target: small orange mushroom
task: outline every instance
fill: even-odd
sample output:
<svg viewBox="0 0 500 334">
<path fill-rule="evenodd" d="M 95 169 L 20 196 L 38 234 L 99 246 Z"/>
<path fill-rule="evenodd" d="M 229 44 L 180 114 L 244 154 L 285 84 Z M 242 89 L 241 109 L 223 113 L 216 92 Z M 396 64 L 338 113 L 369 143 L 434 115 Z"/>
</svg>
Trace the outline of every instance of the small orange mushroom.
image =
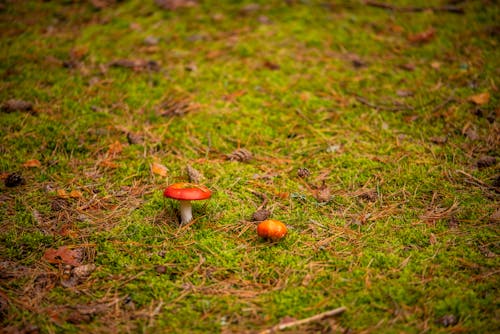
<svg viewBox="0 0 500 334">
<path fill-rule="evenodd" d="M 287 231 L 287 227 L 280 221 L 272 219 L 267 220 L 263 221 L 257 226 L 257 233 L 260 237 L 274 241 L 276 241 L 282 238 L 286 235 Z"/>
</svg>

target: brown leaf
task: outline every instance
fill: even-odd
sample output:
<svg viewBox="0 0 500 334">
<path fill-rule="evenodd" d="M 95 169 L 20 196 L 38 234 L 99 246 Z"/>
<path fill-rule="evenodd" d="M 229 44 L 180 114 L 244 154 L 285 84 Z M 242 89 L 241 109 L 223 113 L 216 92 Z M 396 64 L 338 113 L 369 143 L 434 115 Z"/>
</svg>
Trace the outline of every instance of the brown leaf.
<svg viewBox="0 0 500 334">
<path fill-rule="evenodd" d="M 323 185 L 320 189 L 316 190 L 314 195 L 318 202 L 322 202 L 321 203 L 330 201 L 332 196 L 331 193 L 331 191 L 327 186 Z"/>
<path fill-rule="evenodd" d="M 31 114 L 35 114 L 36 113 L 33 108 L 33 104 L 30 102 L 25 101 L 21 100 L 11 99 L 2 104 L 1 111 L 6 113 L 10 113 L 18 111 L 25 112 L 27 112 Z"/>
<path fill-rule="evenodd" d="M 266 68 L 272 70 L 278 70 L 280 69 L 280 65 L 267 60 L 266 60 L 263 65 Z"/>
<path fill-rule="evenodd" d="M 77 190 L 73 190 L 69 193 L 69 197 L 72 198 L 82 198 L 83 196 L 81 192 Z"/>
<path fill-rule="evenodd" d="M 240 90 L 231 93 L 224 96 L 224 100 L 231 102 L 233 102 L 237 100 L 240 97 L 246 94 L 246 90 Z"/>
<path fill-rule="evenodd" d="M 135 59 L 136 60 L 126 59 L 121 59 L 113 61 L 109 64 L 109 65 L 113 67 L 119 67 L 133 69 L 131 70 L 138 71 L 148 70 L 150 71 L 157 72 L 160 68 L 160 64 L 157 62 L 153 60 Z"/>
<path fill-rule="evenodd" d="M 77 61 L 82 59 L 86 55 L 88 51 L 88 47 L 86 46 L 76 46 L 70 50 L 70 57 L 73 61 Z"/>
<path fill-rule="evenodd" d="M 437 239 L 435 235 L 432 233 L 431 232 L 429 239 L 431 245 L 433 245 L 437 243 Z"/>
<path fill-rule="evenodd" d="M 80 254 L 76 251 L 69 248 L 65 246 L 62 246 L 57 249 L 50 248 L 45 251 L 43 258 L 48 262 L 54 264 L 68 264 L 74 266 L 80 265 Z"/>
<path fill-rule="evenodd" d="M 407 39 L 411 42 L 414 43 L 419 43 L 421 44 L 429 42 L 434 38 L 436 34 L 436 30 L 432 27 L 430 27 L 430 28 L 422 32 L 417 33 L 409 35 Z"/>
<path fill-rule="evenodd" d="M 31 159 L 33 160 L 29 160 L 24 163 L 23 162 L 23 167 L 32 168 L 36 168 L 41 167 L 41 165 L 40 161 L 36 159 Z"/>
<path fill-rule="evenodd" d="M 484 92 L 484 93 L 477 94 L 469 97 L 468 100 L 472 102 L 477 105 L 483 105 L 488 103 L 490 99 L 490 95 L 488 92 Z"/>
<path fill-rule="evenodd" d="M 65 191 L 67 190 L 61 189 L 57 189 L 56 193 L 59 198 L 69 198 L 69 196 L 67 192 Z"/>
<path fill-rule="evenodd" d="M 152 173 L 163 177 L 166 177 L 168 173 L 168 171 L 167 167 L 159 163 L 154 162 L 151 167 L 151 169 Z"/>
<path fill-rule="evenodd" d="M 127 140 L 129 144 L 142 144 L 144 141 L 143 137 L 141 134 L 129 132 L 127 134 Z"/>
<path fill-rule="evenodd" d="M 466 126 L 464 130 L 463 129 L 463 134 L 472 141 L 476 141 L 476 140 L 480 139 L 480 137 L 477 132 L 473 126 Z"/>
<path fill-rule="evenodd" d="M 100 166 L 108 168 L 118 168 L 119 166 L 118 164 L 109 159 L 108 159 L 101 161 L 99 164 Z"/>
<path fill-rule="evenodd" d="M 489 221 L 492 223 L 500 223 L 500 209 L 498 209 L 489 217 Z"/>
<path fill-rule="evenodd" d="M 446 143 L 448 139 L 447 136 L 437 136 L 429 138 L 431 142 L 435 143 L 436 144 L 442 144 Z"/>
<path fill-rule="evenodd" d="M 122 144 L 118 141 L 116 141 L 110 145 L 108 150 L 108 154 L 113 155 L 114 155 L 118 154 L 122 152 L 123 148 Z"/>
<path fill-rule="evenodd" d="M 477 160 L 476 165 L 479 168 L 486 168 L 495 165 L 497 161 L 497 158 L 492 156 L 482 156 Z"/>
<path fill-rule="evenodd" d="M 168 10 L 175 10 L 181 8 L 186 8 L 193 7 L 197 5 L 197 1 L 191 0 L 155 0 L 155 2 L 160 8 Z"/>
</svg>

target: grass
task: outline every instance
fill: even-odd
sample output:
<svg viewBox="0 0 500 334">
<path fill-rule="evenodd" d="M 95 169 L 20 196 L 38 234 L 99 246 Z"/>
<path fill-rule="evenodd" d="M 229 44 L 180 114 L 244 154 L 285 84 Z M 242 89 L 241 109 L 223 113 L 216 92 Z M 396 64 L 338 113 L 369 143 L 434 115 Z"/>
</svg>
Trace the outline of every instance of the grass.
<svg viewBox="0 0 500 334">
<path fill-rule="evenodd" d="M 148 1 L 111 2 L 99 9 L 90 2 L 2 2 L 0 12 L 0 103 L 15 99 L 31 102 L 35 112 L 0 112 L 0 170 L 3 181 L 16 171 L 26 182 L 14 187 L 0 186 L 0 302 L 1 324 L 6 332 L 222 332 L 226 333 L 259 332 L 289 318 L 301 319 L 344 305 L 348 311 L 338 317 L 300 326 L 298 332 L 463 332 L 490 333 L 498 329 L 498 203 L 499 195 L 498 58 L 498 5 L 488 0 L 462 2 L 463 14 L 438 11 L 409 12 L 380 9 L 361 2 L 274 1 L 261 3 L 200 1 L 197 6 L 168 11 Z M 182 227 L 177 224 L 177 204 L 163 198 L 162 191 L 167 184 L 188 180 L 187 164 L 201 173 L 203 183 L 215 192 L 211 200 L 194 204 L 195 223 Z M 286 238 L 273 244 L 258 238 L 252 216 L 264 199 L 272 218 L 284 221 L 290 230 Z M 50 260 L 45 251 L 67 245 L 79 264 Z M 249 161 L 232 161 L 226 157 L 241 147 L 253 153 Z M 74 269 L 93 264 L 94 268 L 79 278 Z M 151 172 L 154 164 L 166 166 L 166 176 Z M 429 3 L 397 1 L 397 6 L 423 6 Z M 436 32 L 411 43 L 411 37 L 432 30 Z M 298 168 L 307 168 L 311 175 L 298 177 Z M 475 103 L 470 100 L 485 92 L 489 96 Z M 39 160 L 40 166 L 25 167 L 29 160 Z"/>
</svg>

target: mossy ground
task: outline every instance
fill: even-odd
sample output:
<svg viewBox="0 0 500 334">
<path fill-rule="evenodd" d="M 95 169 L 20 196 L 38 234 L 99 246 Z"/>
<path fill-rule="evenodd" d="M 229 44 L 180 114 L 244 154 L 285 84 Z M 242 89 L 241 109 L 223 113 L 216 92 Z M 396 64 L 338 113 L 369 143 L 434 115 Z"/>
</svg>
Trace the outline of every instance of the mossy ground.
<svg viewBox="0 0 500 334">
<path fill-rule="evenodd" d="M 499 162 L 481 163 L 484 156 L 499 158 L 499 5 L 494 1 L 461 1 L 462 15 L 441 10 L 401 11 L 382 9 L 357 1 L 275 1 L 256 3 L 206 0 L 193 7 L 164 11 L 152 1 L 123 1 L 97 8 L 89 2 L 2 2 L 0 13 L 0 103 L 14 98 L 34 103 L 36 114 L 19 111 L 0 114 L 1 177 L 17 171 L 27 182 L 17 187 L 0 186 L 1 246 L 0 309 L 4 331 L 77 332 L 255 332 L 273 326 L 287 317 L 300 319 L 343 305 L 348 311 L 339 317 L 299 327 L 301 332 L 460 332 L 491 333 L 499 328 L 498 300 L 498 226 Z M 203 182 L 215 192 L 210 201 L 194 204 L 195 224 L 179 228 L 175 204 L 162 198 L 162 189 L 171 182 L 187 180 L 187 164 L 203 174 Z M 82 263 L 97 265 L 89 278 L 64 288 L 65 266 L 46 263 L 45 251 L 62 246 L 83 250 Z M 251 217 L 265 197 L 273 218 L 286 222 L 290 232 L 281 242 L 271 243 L 258 239 Z M 225 158 L 239 147 L 251 151 L 254 158 L 243 162 Z M 151 172 L 154 162 L 168 167 L 166 177 Z M 396 5 L 429 6 L 429 1 L 398 1 Z M 490 97 L 475 103 L 469 97 L 484 93 Z M 33 158 L 42 164 L 33 168 L 22 166 Z M 308 168 L 310 177 L 298 177 L 298 168 Z"/>
</svg>

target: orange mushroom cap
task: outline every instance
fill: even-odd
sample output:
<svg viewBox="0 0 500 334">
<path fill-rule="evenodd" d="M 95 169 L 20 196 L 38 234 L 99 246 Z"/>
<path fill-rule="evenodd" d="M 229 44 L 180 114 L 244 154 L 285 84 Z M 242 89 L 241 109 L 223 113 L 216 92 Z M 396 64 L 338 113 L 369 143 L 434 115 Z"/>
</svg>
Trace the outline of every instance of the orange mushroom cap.
<svg viewBox="0 0 500 334">
<path fill-rule="evenodd" d="M 287 229 L 285 225 L 280 221 L 272 219 L 267 220 L 263 221 L 257 226 L 257 232 L 259 236 L 264 238 L 269 239 L 276 241 L 284 237 L 287 233 Z"/>
</svg>

